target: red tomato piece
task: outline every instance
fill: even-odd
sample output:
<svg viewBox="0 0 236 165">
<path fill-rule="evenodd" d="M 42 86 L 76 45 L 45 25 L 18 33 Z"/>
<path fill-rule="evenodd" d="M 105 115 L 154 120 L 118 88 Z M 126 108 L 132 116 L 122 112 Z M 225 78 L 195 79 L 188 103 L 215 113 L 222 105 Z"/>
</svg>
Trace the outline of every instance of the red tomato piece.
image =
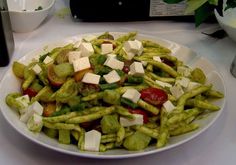
<svg viewBox="0 0 236 165">
<path fill-rule="evenodd" d="M 37 95 L 37 92 L 31 88 L 27 88 L 26 90 L 23 90 L 23 94 L 26 95 L 27 95 L 31 98 Z"/>
<path fill-rule="evenodd" d="M 148 115 L 145 111 L 138 109 L 129 109 L 131 108 L 128 109 L 130 113 L 134 114 L 138 114 L 143 115 L 143 122 L 146 123 L 148 122 Z"/>
<path fill-rule="evenodd" d="M 168 100 L 168 96 L 166 92 L 165 91 L 161 89 L 155 88 L 150 87 L 150 88 L 143 89 L 140 93 L 141 93 L 141 99 L 142 99 L 147 102 L 153 105 L 158 106 L 162 105 L 162 104 Z"/>
</svg>

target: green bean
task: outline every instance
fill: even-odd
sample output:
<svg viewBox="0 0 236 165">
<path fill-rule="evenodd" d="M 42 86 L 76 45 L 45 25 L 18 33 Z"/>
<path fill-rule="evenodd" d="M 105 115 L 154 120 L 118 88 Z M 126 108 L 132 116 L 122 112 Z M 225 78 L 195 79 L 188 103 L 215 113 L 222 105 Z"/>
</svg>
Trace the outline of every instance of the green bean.
<svg viewBox="0 0 236 165">
<path fill-rule="evenodd" d="M 162 82 L 173 83 L 175 82 L 175 79 L 173 78 L 165 77 L 161 77 L 151 72 L 146 72 L 148 73 L 144 74 L 152 79 L 162 81 Z"/>
<path fill-rule="evenodd" d="M 105 145 L 106 150 L 112 149 L 116 147 L 115 143 L 109 143 Z"/>
<path fill-rule="evenodd" d="M 147 64 L 146 70 L 150 72 L 153 72 L 153 65 L 151 64 Z"/>
<path fill-rule="evenodd" d="M 63 115 L 52 117 L 45 117 L 44 116 L 43 121 L 51 123 L 56 123 L 63 122 L 78 115 L 78 113 L 76 112 L 70 112 L 70 113 Z"/>
<path fill-rule="evenodd" d="M 101 139 L 101 143 L 107 143 L 112 142 L 116 142 L 116 137 L 110 137 L 112 138 Z"/>
<path fill-rule="evenodd" d="M 196 116 L 200 113 L 202 112 L 197 108 L 193 108 L 193 109 L 186 110 L 180 113 L 175 115 L 168 119 L 167 124 L 170 125 L 178 123 L 187 119 L 188 118 L 193 117 L 191 116 Z"/>
<path fill-rule="evenodd" d="M 98 93 L 94 93 L 87 96 L 81 98 L 82 101 L 90 101 L 96 99 L 101 99 L 103 96 L 103 92 L 96 92 Z"/>
<path fill-rule="evenodd" d="M 212 85 L 207 85 L 209 86 L 201 86 L 197 87 L 190 91 L 185 93 L 181 96 L 180 97 L 177 103 L 176 110 L 177 111 L 183 111 L 186 101 L 191 98 L 200 94 L 209 90 L 210 88 L 211 90 Z"/>
<path fill-rule="evenodd" d="M 61 129 L 68 130 L 72 130 L 76 128 L 76 125 L 74 124 L 58 123 L 51 123 L 44 121 L 43 124 L 45 127 L 53 129 Z"/>
<path fill-rule="evenodd" d="M 138 76 L 128 75 L 127 78 L 127 82 L 133 84 L 139 84 L 143 83 L 143 77 Z"/>
<path fill-rule="evenodd" d="M 166 53 L 171 53 L 171 50 L 162 46 L 155 42 L 147 40 L 143 40 L 142 43 L 144 47 L 151 47 L 155 48 L 160 49 L 161 52 Z"/>
<path fill-rule="evenodd" d="M 34 80 L 35 80 L 36 76 L 33 72 L 32 70 L 28 72 L 31 72 L 23 82 L 22 87 L 23 90 L 26 90 L 31 84 Z"/>
<path fill-rule="evenodd" d="M 99 85 L 101 89 L 101 90 L 114 89 L 119 87 L 117 83 L 113 83 L 109 84 L 101 84 Z"/>
<path fill-rule="evenodd" d="M 133 113 L 132 115 L 126 108 L 125 108 L 121 106 L 116 106 L 116 112 L 121 116 L 123 116 L 129 119 L 134 119 Z"/>
<path fill-rule="evenodd" d="M 131 32 L 126 35 L 121 36 L 115 40 L 122 43 L 123 42 L 134 39 L 136 37 L 137 33 L 138 32 Z"/>
<path fill-rule="evenodd" d="M 116 138 L 117 136 L 117 134 L 113 133 L 111 134 L 106 134 L 101 136 L 101 140 L 107 139 L 110 138 Z"/>
<path fill-rule="evenodd" d="M 113 113 L 115 111 L 115 107 L 113 106 L 106 108 L 102 111 L 95 112 L 95 113 L 82 116 L 74 117 L 67 120 L 66 123 L 74 123 L 74 124 L 86 122 L 92 121 L 100 118 L 105 115 L 107 115 Z"/>
<path fill-rule="evenodd" d="M 122 97 L 120 100 L 120 102 L 121 104 L 132 108 L 135 109 L 139 106 L 138 105 L 130 100 Z"/>
<path fill-rule="evenodd" d="M 165 108 L 162 108 L 161 115 L 161 120 L 160 131 L 159 136 L 157 142 L 157 148 L 159 148 L 163 147 L 167 144 L 169 137 L 169 132 L 167 124 L 168 118 L 167 119 L 167 114 L 164 109 Z"/>
<path fill-rule="evenodd" d="M 36 102 L 34 101 L 38 101 L 40 100 L 45 102 L 49 102 L 53 101 L 53 98 L 51 97 L 53 93 L 52 89 L 48 86 L 44 86 L 46 87 L 42 87 L 44 88 L 40 90 L 35 97 L 32 98 L 31 103 Z"/>
<path fill-rule="evenodd" d="M 203 93 L 203 95 L 204 95 L 208 97 L 221 98 L 225 97 L 224 96 L 224 94 L 218 91 L 212 89 L 208 91 Z"/>
<path fill-rule="evenodd" d="M 188 101 L 187 99 L 186 105 L 188 106 L 192 106 L 208 110 L 212 111 L 216 111 L 220 110 L 220 107 L 217 106 L 208 102 L 199 100 L 197 99 L 189 99 Z"/>
<path fill-rule="evenodd" d="M 157 130 L 156 129 L 152 129 L 144 126 L 140 126 L 136 125 L 138 126 L 132 126 L 132 128 L 143 133 L 144 134 L 145 134 L 155 139 L 157 139 L 159 135 Z"/>
<path fill-rule="evenodd" d="M 71 133 L 74 138 L 78 141 L 80 136 L 80 133 L 78 131 L 72 130 Z"/>
<path fill-rule="evenodd" d="M 116 142 L 119 143 L 121 143 L 125 137 L 125 131 L 124 127 L 121 126 L 118 131 L 117 134 Z"/>
<path fill-rule="evenodd" d="M 16 98 L 21 96 L 21 94 L 19 93 L 11 93 L 7 95 L 5 100 L 8 106 L 13 107 L 11 108 L 16 108 L 18 110 L 23 109 L 26 107 L 24 105 L 16 100 Z"/>
<path fill-rule="evenodd" d="M 83 128 L 80 133 L 80 136 L 78 142 L 78 148 L 83 151 L 84 150 L 85 140 L 85 131 Z"/>
<path fill-rule="evenodd" d="M 119 44 L 113 51 L 114 54 L 120 54 L 121 49 L 122 51 L 123 45 L 124 44 L 120 44 L 119 42 Z"/>
<path fill-rule="evenodd" d="M 158 114 L 160 110 L 152 105 L 146 102 L 141 99 L 139 99 L 137 103 L 137 104 L 145 110 L 152 113 L 152 114 L 157 115 Z"/>
<path fill-rule="evenodd" d="M 190 132 L 195 130 L 199 128 L 199 125 L 195 123 L 190 124 L 186 125 L 185 125 L 174 130 L 170 131 L 170 135 L 173 136 L 175 136 Z"/>
<path fill-rule="evenodd" d="M 105 152 L 106 150 L 106 149 L 105 145 L 100 143 L 99 150 L 99 152 Z"/>
<path fill-rule="evenodd" d="M 152 60 L 145 60 L 150 64 L 151 64 L 156 67 L 157 67 L 167 73 L 171 76 L 175 78 L 178 76 L 177 70 L 176 72 L 172 67 L 171 67 L 168 65 L 164 63 Z"/>
<path fill-rule="evenodd" d="M 101 48 L 97 47 L 99 46 L 93 44 L 94 52 L 97 54 L 101 54 Z"/>
<path fill-rule="evenodd" d="M 23 64 L 19 62 L 15 61 L 14 61 L 12 69 L 15 76 L 17 76 L 19 78 L 23 79 L 24 77 L 24 70 L 26 66 Z"/>
<path fill-rule="evenodd" d="M 158 124 L 153 122 L 149 122 L 143 125 L 146 127 L 152 129 L 158 128 Z"/>
<path fill-rule="evenodd" d="M 144 80 L 148 85 L 152 87 L 161 89 L 166 90 L 161 86 L 159 85 L 154 81 L 150 78 L 148 76 L 144 75 Z"/>
</svg>

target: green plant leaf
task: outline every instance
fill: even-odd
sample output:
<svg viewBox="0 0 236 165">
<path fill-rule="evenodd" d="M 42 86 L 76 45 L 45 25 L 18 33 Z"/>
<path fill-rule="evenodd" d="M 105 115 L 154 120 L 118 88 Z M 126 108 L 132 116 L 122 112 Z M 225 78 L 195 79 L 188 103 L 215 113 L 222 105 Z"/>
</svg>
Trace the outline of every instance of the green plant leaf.
<svg viewBox="0 0 236 165">
<path fill-rule="evenodd" d="M 170 4 L 175 4 L 183 1 L 185 0 L 163 0 L 164 2 Z"/>
<path fill-rule="evenodd" d="M 188 0 L 187 3 L 187 7 L 185 11 L 185 14 L 191 14 L 192 13 L 208 1 L 209 0 Z"/>
<path fill-rule="evenodd" d="M 236 6 L 236 0 L 227 0 L 226 5 L 225 11 L 226 10 L 230 8 L 235 8 Z"/>
<path fill-rule="evenodd" d="M 214 6 L 209 4 L 208 2 L 202 5 L 196 10 L 195 11 L 195 26 L 197 27 L 206 20 L 209 16 L 213 15 Z"/>
</svg>

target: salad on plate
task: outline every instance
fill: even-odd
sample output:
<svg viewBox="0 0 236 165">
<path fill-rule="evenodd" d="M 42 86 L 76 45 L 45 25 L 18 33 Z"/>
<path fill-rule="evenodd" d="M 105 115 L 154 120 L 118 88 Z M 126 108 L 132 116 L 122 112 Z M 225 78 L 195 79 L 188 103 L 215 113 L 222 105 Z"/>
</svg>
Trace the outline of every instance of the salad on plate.
<svg viewBox="0 0 236 165">
<path fill-rule="evenodd" d="M 202 116 L 216 111 L 221 110 L 219 106 L 215 105 L 210 101 L 213 99 L 219 99 L 224 97 L 223 93 L 214 89 L 212 84 L 207 83 L 207 77 L 201 68 L 191 68 L 171 54 L 171 50 L 153 41 L 136 39 L 137 32 L 131 32 L 116 38 L 110 33 L 106 32 L 97 36 L 87 36 L 76 42 L 61 47 L 57 47 L 45 54 L 40 55 L 39 59 L 34 59 L 27 65 L 17 61 L 14 62 L 12 69 L 15 76 L 18 77 L 21 84 L 21 92 L 8 93 L 5 99 L 8 106 L 19 113 L 19 120 L 26 124 L 27 128 L 31 131 L 37 133 L 43 133 L 52 138 L 56 139 L 63 144 L 72 144 L 77 145 L 79 150 L 86 151 L 104 152 L 108 150 L 119 148 L 132 151 L 138 151 L 154 145 L 158 148 L 165 147 L 171 137 L 187 133 L 191 131 L 195 131 L 200 126 L 194 121 L 201 120 Z"/>
</svg>

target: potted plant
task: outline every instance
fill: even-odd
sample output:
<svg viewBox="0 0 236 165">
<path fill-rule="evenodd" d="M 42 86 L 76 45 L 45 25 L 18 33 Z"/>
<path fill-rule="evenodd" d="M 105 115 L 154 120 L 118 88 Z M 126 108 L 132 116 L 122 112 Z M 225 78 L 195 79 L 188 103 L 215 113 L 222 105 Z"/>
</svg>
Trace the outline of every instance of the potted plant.
<svg viewBox="0 0 236 165">
<path fill-rule="evenodd" d="M 169 4 L 175 4 L 184 1 L 186 1 L 187 5 L 187 7 L 185 11 L 186 14 L 189 14 L 194 13 L 195 19 L 195 25 L 198 26 L 202 23 L 208 18 L 213 15 L 214 15 L 214 11 L 215 9 L 218 11 L 219 15 L 223 16 L 223 12 L 221 11 L 236 7 L 236 0 L 162 0 L 165 2 Z M 223 8 L 223 6 L 225 6 L 224 9 Z M 222 4 L 226 3 L 225 4 L 225 5 Z"/>
</svg>

